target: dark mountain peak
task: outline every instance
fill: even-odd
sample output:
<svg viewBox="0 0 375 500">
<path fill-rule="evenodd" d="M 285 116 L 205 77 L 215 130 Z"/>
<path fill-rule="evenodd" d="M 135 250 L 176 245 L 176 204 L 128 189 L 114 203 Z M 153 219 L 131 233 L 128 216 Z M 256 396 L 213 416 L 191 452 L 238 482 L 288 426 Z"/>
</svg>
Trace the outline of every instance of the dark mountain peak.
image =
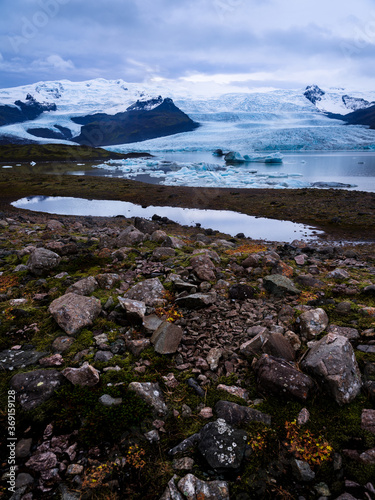
<svg viewBox="0 0 375 500">
<path fill-rule="evenodd" d="M 127 108 L 127 111 L 149 111 L 153 109 L 163 103 L 163 99 L 162 96 L 158 96 L 157 98 L 153 98 L 145 101 L 138 100 L 133 104 Z"/>
<path fill-rule="evenodd" d="M 28 119 L 33 119 L 40 115 L 43 111 L 55 111 L 57 108 L 55 103 L 47 103 L 43 102 L 43 103 L 38 102 L 31 94 L 27 94 L 25 102 L 19 100 L 15 101 L 15 105 L 19 107 L 23 113 L 31 117 Z"/>
<path fill-rule="evenodd" d="M 314 84 L 315 85 L 307 86 L 303 95 L 315 105 L 317 103 L 316 102 L 320 101 L 325 92 L 316 85 Z"/>
</svg>

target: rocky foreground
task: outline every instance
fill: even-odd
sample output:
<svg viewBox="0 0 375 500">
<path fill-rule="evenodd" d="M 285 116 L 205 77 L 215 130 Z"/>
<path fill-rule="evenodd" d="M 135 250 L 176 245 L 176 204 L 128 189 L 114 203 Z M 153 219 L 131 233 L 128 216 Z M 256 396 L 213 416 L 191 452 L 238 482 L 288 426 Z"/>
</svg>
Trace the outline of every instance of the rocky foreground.
<svg viewBox="0 0 375 500">
<path fill-rule="evenodd" d="M 14 499 L 59 498 L 66 500 L 98 498 L 222 500 L 227 499 L 375 499 L 375 268 L 374 245 L 345 246 L 321 244 L 272 245 L 171 224 L 167 219 L 142 220 L 54 217 L 19 211 L 0 219 L 0 297 L 1 434 L 2 488 L 0 496 Z M 11 440 L 14 414 L 16 440 Z M 15 413 L 11 399 L 16 395 Z"/>
</svg>

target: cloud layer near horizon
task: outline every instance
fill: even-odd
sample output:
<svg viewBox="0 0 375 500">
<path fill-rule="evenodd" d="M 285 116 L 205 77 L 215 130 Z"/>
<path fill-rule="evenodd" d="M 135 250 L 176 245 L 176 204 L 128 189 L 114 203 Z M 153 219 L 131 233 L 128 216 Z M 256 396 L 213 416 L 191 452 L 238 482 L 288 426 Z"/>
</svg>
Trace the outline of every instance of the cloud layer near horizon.
<svg viewBox="0 0 375 500">
<path fill-rule="evenodd" d="M 348 0 L 313 1 L 297 0 L 186 0 L 179 2 L 168 0 L 90 0 L 1 0 L 0 9 L 0 86 L 4 88 L 44 80 L 69 79 L 75 81 L 101 77 L 137 82 L 158 78 L 200 80 L 204 79 L 237 83 L 245 87 L 268 86 L 294 88 L 314 83 L 326 86 L 348 86 L 360 88 L 371 88 L 375 73 L 373 62 L 375 51 L 375 8 L 370 0 L 359 0 L 354 4 Z"/>
</svg>

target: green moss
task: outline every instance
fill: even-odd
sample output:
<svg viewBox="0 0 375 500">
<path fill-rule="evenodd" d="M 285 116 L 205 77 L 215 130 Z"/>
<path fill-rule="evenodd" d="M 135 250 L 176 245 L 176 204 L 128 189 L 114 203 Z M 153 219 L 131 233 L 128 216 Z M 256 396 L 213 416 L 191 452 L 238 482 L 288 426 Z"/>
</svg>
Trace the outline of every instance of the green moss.
<svg viewBox="0 0 375 500">
<path fill-rule="evenodd" d="M 96 445 L 102 441 L 117 442 L 123 433 L 128 430 L 130 426 L 140 425 L 143 420 L 151 416 L 151 412 L 148 406 L 134 393 L 128 390 L 126 386 L 110 387 L 105 387 L 101 384 L 91 388 L 67 385 L 56 392 L 53 398 L 56 408 L 54 418 L 56 426 L 61 432 L 74 429 L 80 424 L 79 439 L 82 444 L 86 446 Z M 102 405 L 99 401 L 100 396 L 106 393 L 113 397 L 123 399 L 123 404 L 109 408 Z"/>
</svg>

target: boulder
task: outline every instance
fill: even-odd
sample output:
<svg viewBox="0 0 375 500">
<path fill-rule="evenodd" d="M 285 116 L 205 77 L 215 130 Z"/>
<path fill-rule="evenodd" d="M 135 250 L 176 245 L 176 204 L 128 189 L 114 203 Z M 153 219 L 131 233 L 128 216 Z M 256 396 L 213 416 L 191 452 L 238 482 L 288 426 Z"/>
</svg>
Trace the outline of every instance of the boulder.
<svg viewBox="0 0 375 500">
<path fill-rule="evenodd" d="M 194 272 L 198 278 L 203 281 L 212 281 L 216 280 L 216 276 L 214 270 L 215 270 L 215 266 L 211 260 L 206 254 L 201 254 L 203 255 L 198 255 L 194 256 L 190 259 L 190 263 L 192 267 Z"/>
<path fill-rule="evenodd" d="M 69 287 L 66 291 L 66 293 L 74 293 L 78 295 L 80 295 L 87 296 L 92 294 L 98 287 L 98 283 L 96 279 L 92 276 L 89 276 L 89 277 L 81 279 Z"/>
<path fill-rule="evenodd" d="M 301 293 L 296 287 L 291 279 L 290 279 L 285 276 L 277 274 L 266 276 L 263 280 L 263 285 L 266 290 L 270 293 L 276 296 L 283 297 L 287 295 L 297 295 Z"/>
<path fill-rule="evenodd" d="M 133 391 L 142 399 L 151 406 L 155 415 L 159 417 L 163 417 L 167 415 L 168 409 L 164 401 L 163 395 L 158 383 L 144 382 L 145 383 L 137 382 L 133 382 L 129 384 L 128 388 Z"/>
<path fill-rule="evenodd" d="M 44 248 L 36 248 L 30 256 L 27 265 L 28 270 L 33 274 L 37 276 L 40 276 L 59 265 L 61 258 L 58 254 L 54 252 Z"/>
<path fill-rule="evenodd" d="M 349 403 L 359 394 L 362 385 L 361 376 L 352 346 L 347 338 L 336 334 L 330 333 L 314 344 L 303 361 L 302 368 L 320 380 L 326 387 L 339 405 Z"/>
<path fill-rule="evenodd" d="M 309 376 L 296 369 L 293 365 L 285 361 L 266 354 L 263 354 L 256 364 L 255 368 L 257 376 L 257 384 L 260 391 L 262 392 L 275 394 L 281 396 L 297 398 L 302 401 L 306 401 L 312 392 L 314 387 L 314 382 Z"/>
<path fill-rule="evenodd" d="M 200 432 L 200 439 L 198 444 L 198 448 L 200 452 L 208 462 L 209 466 L 219 471 L 239 468 L 243 459 L 247 441 L 247 435 L 245 431 L 241 430 L 236 430 L 229 425 L 222 419 L 218 419 L 217 421 L 209 423 L 202 428 Z"/>
<path fill-rule="evenodd" d="M 133 321 L 142 322 L 146 312 L 146 304 L 143 302 L 134 300 L 127 298 L 122 297 L 118 297 L 119 303 L 126 313 L 127 318 Z"/>
<path fill-rule="evenodd" d="M 163 306 L 166 301 L 164 297 L 165 293 L 165 289 L 164 287 L 158 278 L 154 278 L 148 279 L 138 283 L 125 293 L 123 297 L 143 302 L 148 306 L 154 307 Z"/>
<path fill-rule="evenodd" d="M 102 309 L 100 300 L 93 297 L 88 297 L 77 295 L 73 293 L 67 293 L 52 302 L 49 307 L 49 311 L 55 320 L 64 331 L 68 334 L 73 335 L 78 332 L 81 328 L 91 325 L 92 323 L 100 313 Z"/>
<path fill-rule="evenodd" d="M 131 225 L 121 232 L 117 238 L 116 242 L 118 247 L 130 247 L 139 243 L 143 241 L 144 237 L 144 233 L 143 233 L 137 229 L 132 225 Z"/>
<path fill-rule="evenodd" d="M 60 387 L 64 380 L 64 379 L 61 373 L 55 370 L 45 370 L 42 369 L 29 372 L 19 373 L 13 376 L 10 382 L 10 388 L 16 391 L 18 399 L 23 409 L 27 411 L 35 408 L 50 398 L 56 390 Z"/>
<path fill-rule="evenodd" d="M 75 385 L 91 387 L 99 383 L 100 377 L 99 372 L 86 361 L 81 367 L 77 368 L 68 367 L 62 371 L 62 375 L 64 375 L 71 383 Z"/>
<path fill-rule="evenodd" d="M 215 406 L 215 410 L 218 418 L 223 419 L 231 426 L 240 426 L 248 424 L 250 422 L 261 422 L 267 425 L 271 425 L 271 416 L 270 416 L 250 407 L 238 405 L 238 404 L 226 401 L 219 401 Z"/>
<path fill-rule="evenodd" d="M 175 325 L 166 321 L 163 321 L 154 333 L 151 338 L 151 342 L 154 346 L 155 351 L 160 354 L 172 354 L 176 352 L 181 341 L 183 332 L 180 326 Z"/>
<path fill-rule="evenodd" d="M 301 335 L 308 340 L 312 340 L 326 329 L 328 325 L 329 321 L 328 317 L 325 311 L 320 308 L 318 308 L 302 313 L 299 318 Z"/>
</svg>

